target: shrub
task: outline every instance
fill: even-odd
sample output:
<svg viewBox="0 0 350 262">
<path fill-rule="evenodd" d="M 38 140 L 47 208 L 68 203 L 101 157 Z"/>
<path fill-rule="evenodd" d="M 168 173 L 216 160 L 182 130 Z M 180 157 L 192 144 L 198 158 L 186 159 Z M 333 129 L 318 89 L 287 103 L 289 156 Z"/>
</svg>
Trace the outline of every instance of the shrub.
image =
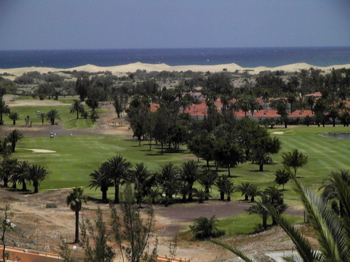
<svg viewBox="0 0 350 262">
<path fill-rule="evenodd" d="M 209 219 L 204 217 L 200 217 L 194 220 L 194 221 L 193 225 L 190 225 L 190 228 L 196 239 L 203 239 L 214 237 L 219 237 L 223 235 L 224 235 L 224 231 L 220 230 L 216 227 L 217 222 L 219 221 L 213 216 Z"/>
<path fill-rule="evenodd" d="M 46 203 L 46 208 L 57 208 L 57 205 L 53 203 L 48 203 L 47 205 Z"/>
</svg>

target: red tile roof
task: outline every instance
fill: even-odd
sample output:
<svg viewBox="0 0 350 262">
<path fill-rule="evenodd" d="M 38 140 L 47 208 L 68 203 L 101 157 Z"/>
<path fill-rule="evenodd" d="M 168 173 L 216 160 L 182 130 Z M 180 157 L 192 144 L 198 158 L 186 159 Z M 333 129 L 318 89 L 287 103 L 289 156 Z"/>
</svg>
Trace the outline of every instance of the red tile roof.
<svg viewBox="0 0 350 262">
<path fill-rule="evenodd" d="M 294 110 L 296 111 L 292 111 L 294 112 L 287 117 L 295 118 L 300 117 L 305 117 L 307 116 L 312 117 L 313 115 L 312 111 L 310 110 Z"/>
<path fill-rule="evenodd" d="M 317 97 L 322 97 L 322 96 L 321 92 L 316 92 L 312 94 L 307 94 L 304 96 L 308 97 L 310 96 Z"/>
</svg>

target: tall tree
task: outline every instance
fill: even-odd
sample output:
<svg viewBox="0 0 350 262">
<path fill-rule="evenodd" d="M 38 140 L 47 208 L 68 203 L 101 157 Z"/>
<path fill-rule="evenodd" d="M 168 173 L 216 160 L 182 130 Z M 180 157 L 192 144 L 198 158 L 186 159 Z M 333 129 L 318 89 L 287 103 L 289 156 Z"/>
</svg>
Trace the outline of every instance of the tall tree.
<svg viewBox="0 0 350 262">
<path fill-rule="evenodd" d="M 12 112 L 9 114 L 9 118 L 13 121 L 13 125 L 16 125 L 16 121 L 20 119 L 19 116 L 20 115 L 16 112 Z"/>
<path fill-rule="evenodd" d="M 46 119 L 52 124 L 50 125 L 54 125 L 55 124 L 55 120 L 57 119 L 59 120 L 61 119 L 59 114 L 57 110 L 55 109 L 51 109 L 46 115 Z"/>
<path fill-rule="evenodd" d="M 75 99 L 73 101 L 72 107 L 70 109 L 70 113 L 76 113 L 76 119 L 80 118 L 79 117 L 79 113 L 83 112 L 84 108 L 83 110 L 83 104 L 82 106 L 81 101 L 79 101 Z"/>
<path fill-rule="evenodd" d="M 123 260 L 125 255 L 129 262 L 152 261 L 156 261 L 157 253 L 156 245 L 150 257 L 145 251 L 149 243 L 149 241 L 154 224 L 154 211 L 152 206 L 148 206 L 142 214 L 140 210 L 134 202 L 134 197 L 132 193 L 131 185 L 127 184 L 123 193 L 125 201 L 121 204 L 120 209 L 121 211 L 119 216 L 119 214 L 114 206 L 111 207 L 112 222 L 111 224 L 115 239 Z"/>
<path fill-rule="evenodd" d="M 6 134 L 6 137 L 7 141 L 11 143 L 12 148 L 12 152 L 15 152 L 16 145 L 18 141 L 22 139 L 24 136 L 19 130 L 15 129 L 10 131 Z"/>
<path fill-rule="evenodd" d="M 79 95 L 80 99 L 80 101 L 84 101 L 88 94 L 88 90 L 89 90 L 91 84 L 88 76 L 85 75 L 82 80 L 79 76 L 76 82 L 75 90 L 78 95 Z"/>
<path fill-rule="evenodd" d="M 69 205 L 71 210 L 75 212 L 75 238 L 74 243 L 78 243 L 80 242 L 79 233 L 79 215 L 82 208 L 83 203 L 86 203 L 86 197 L 83 193 L 83 191 L 84 191 L 82 187 L 75 187 L 72 192 L 69 193 L 66 200 L 67 205 Z"/>
<path fill-rule="evenodd" d="M 263 171 L 263 166 L 266 164 L 272 163 L 272 158 L 271 160 L 270 154 L 274 154 L 278 153 L 281 147 L 281 143 L 279 139 L 276 137 L 271 138 L 269 134 L 267 136 L 259 138 L 256 139 L 253 143 L 252 155 L 252 159 L 253 163 L 259 165 L 259 171 Z"/>
<path fill-rule="evenodd" d="M 237 143 L 230 142 L 225 139 L 217 139 L 214 146 L 213 151 L 215 161 L 219 164 L 223 166 L 226 166 L 228 170 L 228 176 L 231 176 L 231 171 L 230 173 L 231 168 L 236 166 L 240 163 L 244 163 L 245 159 L 243 151 L 238 145 Z"/>
<path fill-rule="evenodd" d="M 134 184 L 135 193 L 134 193 L 138 204 L 140 209 L 142 206 L 142 201 L 145 196 L 148 195 L 152 187 L 155 183 L 155 175 L 152 174 L 143 163 L 137 163 L 131 171 L 129 176 L 128 179 L 129 182 Z"/>
<path fill-rule="evenodd" d="M 109 178 L 113 180 L 114 185 L 115 189 L 114 203 L 118 204 L 120 201 L 119 192 L 119 188 L 122 180 L 128 177 L 130 170 L 132 166 L 131 163 L 126 160 L 123 156 L 119 155 L 120 156 L 115 156 L 111 158 L 104 164 L 106 169 L 106 174 Z"/>
<path fill-rule="evenodd" d="M 16 159 L 6 158 L 1 162 L 0 169 L 0 181 L 1 179 L 4 183 L 4 187 L 8 187 L 8 182 L 11 181 L 11 178 L 14 173 L 15 169 L 16 169 L 18 164 L 18 160 Z"/>
<path fill-rule="evenodd" d="M 113 248 L 110 244 L 111 238 L 109 233 L 108 235 L 108 228 L 106 223 L 104 222 L 102 214 L 102 210 L 98 207 L 95 220 L 93 222 L 88 219 L 83 219 L 81 225 L 81 239 L 80 246 L 82 246 L 85 251 L 85 255 L 84 260 L 86 262 L 94 261 L 103 262 L 112 262 L 115 255 Z M 89 239 L 92 238 L 92 241 Z"/>
<path fill-rule="evenodd" d="M 113 186 L 113 182 L 111 178 L 108 176 L 106 174 L 107 171 L 105 165 L 101 165 L 99 168 L 92 173 L 90 175 L 91 178 L 89 186 L 91 188 L 96 188 L 94 189 L 100 188 L 100 189 L 102 193 L 102 201 L 106 202 L 108 201 L 107 194 L 108 189 Z"/>
<path fill-rule="evenodd" d="M 161 169 L 157 174 L 157 182 L 159 186 L 163 192 L 164 196 L 164 202 L 165 206 L 167 206 L 172 203 L 173 199 L 173 196 L 178 192 L 180 183 L 180 174 L 178 169 L 174 164 L 170 163 L 165 165 L 161 167 Z"/>
<path fill-rule="evenodd" d="M 282 185 L 283 186 L 283 190 L 284 190 L 284 186 L 290 179 L 290 172 L 288 170 L 284 169 L 278 169 L 275 173 L 275 181 L 278 185 Z"/>
<path fill-rule="evenodd" d="M 37 114 L 37 116 L 41 121 L 42 125 L 43 125 L 46 118 L 46 114 L 43 112 L 39 112 L 41 113 Z"/>
<path fill-rule="evenodd" d="M 295 176 L 299 167 L 302 167 L 307 164 L 308 160 L 308 156 L 305 155 L 300 152 L 296 149 L 295 149 L 290 152 L 284 153 L 282 155 L 283 160 L 282 163 L 285 167 L 289 168 L 293 168 L 294 172 L 294 174 Z"/>
<path fill-rule="evenodd" d="M 209 167 L 209 161 L 213 161 L 214 157 L 212 150 L 214 147 L 215 139 L 211 136 L 209 134 L 203 133 L 203 134 L 196 136 L 195 136 L 190 140 L 186 143 L 190 151 L 199 158 L 203 158 L 207 163 L 207 167 Z"/>
<path fill-rule="evenodd" d="M 33 184 L 34 189 L 34 193 L 38 193 L 39 191 L 39 187 L 41 182 L 45 179 L 48 174 L 47 170 L 43 167 L 37 164 L 31 164 L 29 167 L 28 173 L 28 177 L 29 181 Z"/>
<path fill-rule="evenodd" d="M 27 191 L 27 182 L 31 182 L 29 180 L 29 171 L 30 163 L 29 165 L 28 161 L 19 161 L 17 165 L 11 178 L 11 182 L 13 183 L 17 183 L 22 184 L 22 191 Z"/>
<path fill-rule="evenodd" d="M 269 202 L 268 196 L 264 195 L 261 195 L 261 200 L 257 202 L 253 205 L 248 208 L 249 209 L 244 210 L 250 214 L 255 214 L 259 215 L 262 219 L 262 227 L 265 229 L 267 229 L 267 220 L 269 216 L 269 211 L 265 209 L 264 204 L 268 204 Z"/>
<path fill-rule="evenodd" d="M 213 170 L 212 170 L 205 168 L 206 169 L 202 169 L 201 173 L 198 179 L 199 182 L 204 188 L 206 195 L 205 199 L 208 200 L 210 196 L 210 191 L 212 187 L 215 183 L 218 176 L 217 172 L 216 172 Z"/>
<path fill-rule="evenodd" d="M 3 125 L 4 123 L 3 118 L 3 114 L 8 114 L 10 113 L 10 109 L 8 105 L 6 105 L 5 100 L 4 102 L 2 95 L 0 98 L 0 125 Z"/>
<path fill-rule="evenodd" d="M 193 192 L 193 184 L 197 181 L 200 174 L 199 165 L 193 160 L 188 160 L 181 165 L 181 179 L 187 183 L 188 187 L 188 200 L 191 201 L 192 201 L 193 197 L 192 198 Z"/>
</svg>

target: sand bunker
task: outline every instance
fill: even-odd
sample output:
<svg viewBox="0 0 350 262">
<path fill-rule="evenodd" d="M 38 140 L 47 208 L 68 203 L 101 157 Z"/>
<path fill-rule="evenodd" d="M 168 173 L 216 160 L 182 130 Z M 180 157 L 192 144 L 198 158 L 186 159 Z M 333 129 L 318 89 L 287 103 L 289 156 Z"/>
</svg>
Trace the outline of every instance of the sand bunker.
<svg viewBox="0 0 350 262">
<path fill-rule="evenodd" d="M 27 149 L 33 151 L 35 153 L 55 153 L 56 151 L 49 150 L 43 149 Z"/>
<path fill-rule="evenodd" d="M 284 134 L 284 132 L 274 132 L 271 134 Z"/>
</svg>

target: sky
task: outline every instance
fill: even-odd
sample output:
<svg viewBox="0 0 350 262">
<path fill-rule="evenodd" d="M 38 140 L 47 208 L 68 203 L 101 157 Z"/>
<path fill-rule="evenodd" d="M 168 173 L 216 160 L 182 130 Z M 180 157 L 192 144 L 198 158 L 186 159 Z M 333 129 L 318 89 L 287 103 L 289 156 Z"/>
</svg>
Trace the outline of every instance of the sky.
<svg viewBox="0 0 350 262">
<path fill-rule="evenodd" d="M 78 49 L 161 48 L 269 47 L 340 46 L 350 46 L 350 0 L 344 0 L 105 0 L 101 1 L 95 0 L 0 0 L 0 50 Z"/>
</svg>

